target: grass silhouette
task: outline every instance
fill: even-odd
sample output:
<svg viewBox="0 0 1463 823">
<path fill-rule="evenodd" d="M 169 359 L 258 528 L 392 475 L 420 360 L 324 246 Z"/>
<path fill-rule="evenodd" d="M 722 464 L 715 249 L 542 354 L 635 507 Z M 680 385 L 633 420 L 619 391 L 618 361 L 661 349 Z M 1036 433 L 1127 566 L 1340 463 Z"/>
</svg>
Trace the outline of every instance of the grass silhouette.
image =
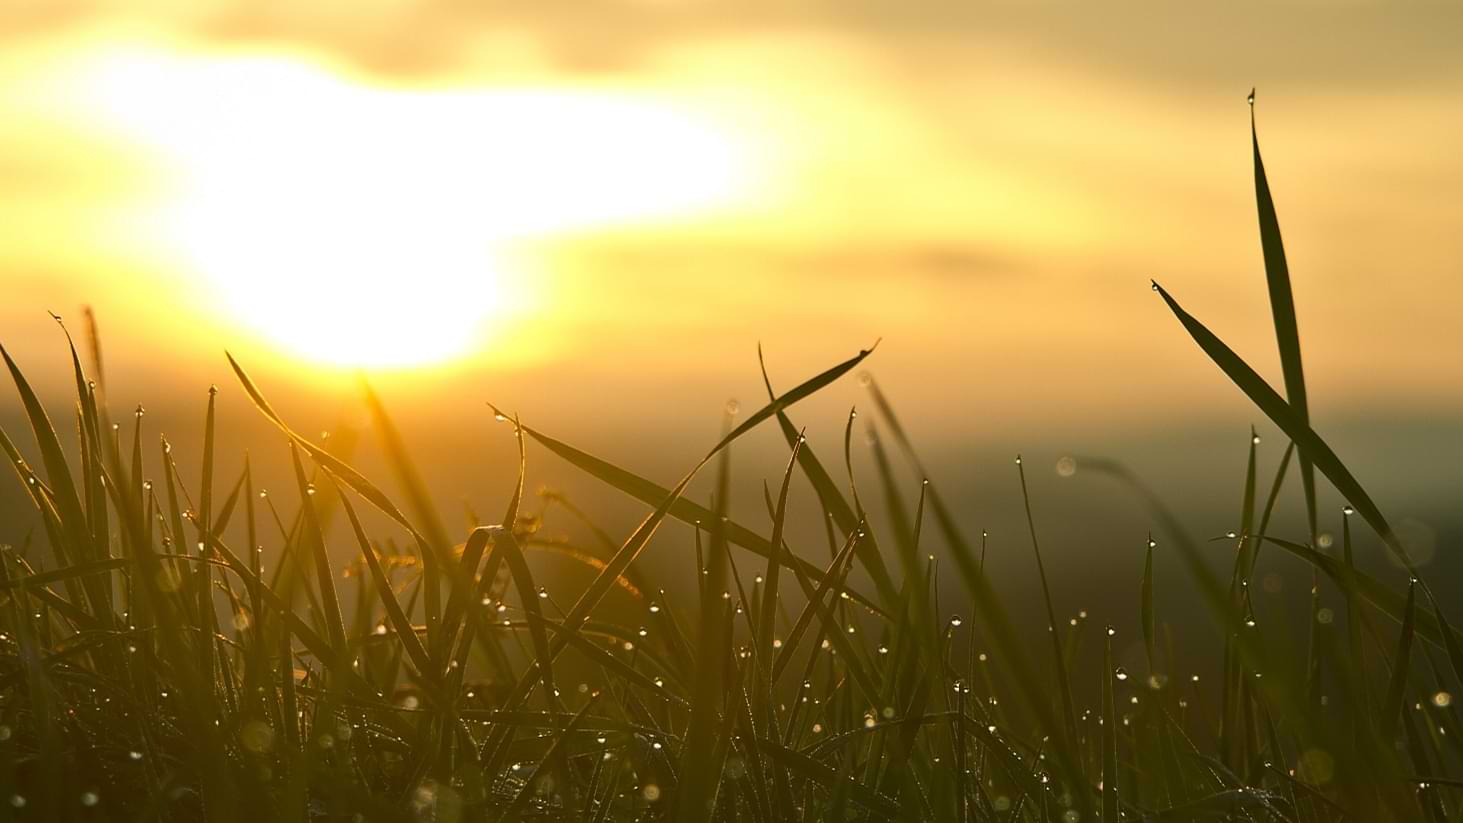
<svg viewBox="0 0 1463 823">
<path fill-rule="evenodd" d="M 1028 496 L 1025 507 L 1047 625 L 1018 630 L 984 568 L 984 545 L 965 536 L 936 484 L 924 481 L 912 511 L 905 504 L 883 443 L 872 445 L 886 522 L 870 523 L 851 468 L 839 479 L 790 417 L 794 405 L 858 367 L 868 349 L 780 394 L 765 377 L 768 402 L 726 433 L 673 487 L 663 487 L 492 409 L 518 437 L 518 482 L 499 522 L 456 538 L 437 512 L 383 403 L 367 397 L 405 508 L 342 458 L 291 429 L 238 361 L 229 362 L 255 406 L 291 441 L 292 496 L 257 493 L 248 464 L 232 483 L 214 477 L 214 398 L 210 393 L 198 485 L 181 478 L 166 440 L 157 456 L 144 457 L 142 414 L 119 426 L 87 374 L 102 369 L 72 347 L 79 441 L 72 456 L 17 364 L 4 353 L 41 459 L 34 467 L 2 431 L 0 442 L 44 529 L 44 543 L 0 550 L 0 816 L 23 820 L 782 821 L 1459 820 L 1463 731 L 1450 697 L 1463 679 L 1463 642 L 1381 510 L 1309 421 L 1298 331 L 1280 231 L 1256 136 L 1254 162 L 1260 233 L 1285 388 L 1283 397 L 1158 283 L 1152 285 L 1195 343 L 1291 441 L 1266 489 L 1252 440 L 1231 573 L 1217 575 L 1160 499 L 1118 463 L 1083 461 L 1139 494 L 1187 567 L 1201 603 L 1220 627 L 1221 682 L 1200 684 L 1174 669 L 1154 606 L 1155 581 L 1149 540 L 1137 609 L 1148 671 L 1131 673 L 1113 665 L 1113 629 L 1101 634 L 1101 666 L 1081 665 L 1085 624 L 1058 622 Z M 556 549 L 592 568 L 594 581 L 563 611 L 534 580 L 529 555 L 546 548 L 522 503 L 529 440 L 651 510 L 622 542 L 591 525 L 597 547 Z M 1257 557 L 1268 546 L 1311 566 L 1315 583 L 1301 653 L 1254 617 L 1248 592 Z M 729 519 L 730 445 L 761 424 L 779 427 L 789 451 L 776 488 L 765 487 L 766 524 Z M 673 522 L 693 527 L 700 580 L 673 599 L 647 589 L 632 565 L 661 527 Z M 1354 568 L 1352 528 L 1358 517 L 1397 556 L 1411 580 L 1402 589 Z M 1300 472 L 1309 533 L 1294 541 L 1270 533 L 1271 516 L 1292 462 Z M 1339 557 L 1317 546 L 1316 471 L 1346 499 Z M 927 547 L 942 544 L 970 598 L 970 618 L 941 611 Z M 790 518 L 813 516 L 828 524 L 828 558 L 787 543 Z M 872 384 L 875 411 L 901 456 L 927 476 L 888 399 Z M 603 601 L 617 587 L 638 597 L 645 627 L 604 618 Z M 343 517 L 358 557 L 348 578 L 330 560 L 327 536 Z M 717 491 L 709 508 L 683 496 L 701 471 L 715 472 Z M 793 512 L 787 494 L 794 481 L 811 485 L 820 510 Z M 1344 598 L 1344 626 L 1320 605 L 1323 587 Z M 385 515 L 386 529 L 369 528 L 361 506 Z M 970 619 L 968 649 L 957 648 L 954 629 Z M 841 459 L 850 466 L 851 415 Z M 849 585 L 856 567 L 872 588 Z"/>
</svg>

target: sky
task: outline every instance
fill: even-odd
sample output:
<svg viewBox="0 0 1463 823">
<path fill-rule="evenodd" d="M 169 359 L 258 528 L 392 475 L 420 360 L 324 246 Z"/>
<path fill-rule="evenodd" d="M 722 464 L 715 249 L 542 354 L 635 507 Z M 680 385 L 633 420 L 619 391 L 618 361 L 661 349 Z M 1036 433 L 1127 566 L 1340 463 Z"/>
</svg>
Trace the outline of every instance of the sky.
<svg viewBox="0 0 1463 823">
<path fill-rule="evenodd" d="M 240 429 L 261 437 L 222 357 L 231 351 L 307 429 L 361 418 L 358 382 L 363 372 L 441 465 L 427 473 L 451 480 L 464 442 L 484 450 L 485 400 L 668 483 L 714 438 L 728 397 L 748 409 L 761 398 L 757 346 L 782 387 L 880 342 L 867 366 L 954 483 L 1009 503 L 1011 453 L 1117 455 L 1203 502 L 1235 488 L 1255 411 L 1192 344 L 1148 286 L 1154 277 L 1278 386 L 1280 381 L 1255 218 L 1247 93 L 1258 88 L 1255 113 L 1289 255 L 1314 418 L 1383 497 L 1428 513 L 1455 497 L 1463 452 L 1449 426 L 1463 407 L 1463 327 L 1458 322 L 1463 176 L 1463 12 L 1444 4 L 1316 3 L 1141 4 L 636 2 L 20 2 L 0 12 L 0 341 L 58 401 L 70 376 L 51 310 L 77 326 L 83 304 L 99 317 L 113 402 L 191 421 L 210 382 L 223 385 Z M 804 417 L 833 449 L 850 405 L 869 401 L 851 379 L 810 403 Z"/>
</svg>

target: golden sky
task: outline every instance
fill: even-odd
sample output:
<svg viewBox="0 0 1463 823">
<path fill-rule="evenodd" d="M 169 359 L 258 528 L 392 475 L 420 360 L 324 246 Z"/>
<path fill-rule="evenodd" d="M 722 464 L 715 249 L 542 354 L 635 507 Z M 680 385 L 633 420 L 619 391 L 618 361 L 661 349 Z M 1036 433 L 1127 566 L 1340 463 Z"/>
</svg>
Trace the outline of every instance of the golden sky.
<svg viewBox="0 0 1463 823">
<path fill-rule="evenodd" d="M 1258 85 L 1261 134 L 1291 262 L 1314 408 L 1449 412 L 1463 403 L 1463 384 L 1439 365 L 1462 362 L 1463 226 L 1463 14 L 1452 8 L 1360 3 L 1117 4 L 560 2 L 21 2 L 0 9 L 0 341 L 40 370 L 63 355 L 46 311 L 97 307 L 115 372 L 225 382 L 225 347 L 279 382 L 342 386 L 357 365 L 429 397 L 471 379 L 532 393 L 521 405 L 546 409 L 594 391 L 603 414 L 633 418 L 645 398 L 756 397 L 755 344 L 765 344 L 784 383 L 884 338 L 872 368 L 917 422 L 942 430 L 1073 425 L 1073 419 L 1137 428 L 1178 415 L 1247 421 L 1255 415 L 1192 346 L 1147 287 L 1153 276 L 1266 373 L 1276 375 L 1254 211 L 1245 92 Z"/>
</svg>

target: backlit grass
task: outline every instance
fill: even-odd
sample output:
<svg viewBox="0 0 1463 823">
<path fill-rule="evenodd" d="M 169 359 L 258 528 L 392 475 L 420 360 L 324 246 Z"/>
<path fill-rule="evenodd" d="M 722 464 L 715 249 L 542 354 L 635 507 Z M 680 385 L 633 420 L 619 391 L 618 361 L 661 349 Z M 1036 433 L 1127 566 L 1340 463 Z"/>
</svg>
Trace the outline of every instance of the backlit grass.
<svg viewBox="0 0 1463 823">
<path fill-rule="evenodd" d="M 218 437 L 210 394 L 198 482 L 179 474 L 168 441 L 153 449 L 143 416 L 108 410 L 92 378 L 101 364 L 73 348 L 77 438 L 61 437 L 73 410 L 44 409 L 17 364 L 4 355 L 30 429 L 25 453 L 2 431 L 0 442 L 42 529 L 0 553 L 0 815 L 22 820 L 781 821 L 1462 820 L 1460 724 L 1450 696 L 1463 688 L 1463 641 L 1378 506 L 1309 422 L 1298 329 L 1278 223 L 1256 140 L 1254 154 L 1260 232 L 1285 387 L 1280 394 L 1156 282 L 1153 287 L 1189 337 L 1290 441 L 1274 477 L 1260 477 L 1252 440 L 1231 570 L 1217 575 L 1159 498 L 1116 463 L 1083 463 L 1126 484 L 1151 508 L 1156 531 L 1187 565 L 1189 580 L 1154 580 L 1153 541 L 1132 556 L 1146 666 L 1134 672 L 1113 665 L 1114 630 L 1062 618 L 1047 583 L 1064 569 L 1045 564 L 1029 499 L 1025 511 L 1046 625 L 1016 626 L 984 567 L 984 539 L 963 534 L 936 481 L 899 489 L 892 464 L 904 459 L 928 477 L 889 400 L 871 384 L 875 418 L 895 452 L 874 441 L 875 476 L 857 479 L 850 467 L 851 414 L 840 454 L 816 453 L 793 418 L 796 403 L 858 368 L 870 350 L 767 398 L 669 487 L 636 475 L 500 412 L 519 444 L 518 485 L 491 526 L 451 528 L 419 481 L 408 442 L 373 395 L 368 400 L 400 499 L 282 419 L 240 363 L 228 361 L 253 403 L 288 439 L 293 489 L 272 496 L 256 488 L 247 461 L 240 477 L 215 477 Z M 596 545 L 579 548 L 545 542 L 523 492 L 527 461 L 541 448 L 647 506 L 648 515 L 628 536 L 589 526 Z M 1285 552 L 1313 568 L 1315 587 L 1303 627 L 1255 622 L 1248 588 L 1260 552 Z M 730 445 L 757 426 L 777 427 L 788 448 L 755 523 L 729 519 Z M 1186 640 L 1223 660 L 1217 683 L 1175 671 L 1154 588 L 1190 589 L 1218 629 Z M 645 586 L 634 561 L 669 524 L 690 537 L 700 575 L 669 595 Z M 549 593 L 534 580 L 531 556 L 551 550 L 585 564 L 594 574 L 583 591 Z M 1353 567 L 1353 531 L 1375 533 L 1408 574 L 1379 580 Z M 1316 482 L 1328 482 L 1346 501 L 1339 547 L 1319 545 Z M 1307 534 L 1272 534 L 1271 516 L 1283 493 L 1305 497 Z M 967 600 L 939 604 L 931 551 L 950 558 Z M 827 524 L 827 547 L 790 544 L 794 517 Z M 612 590 L 629 593 L 642 615 L 628 623 L 603 606 Z M 714 473 L 716 493 L 705 507 L 683 495 L 699 472 Z M 801 512 L 788 503 L 793 483 L 813 488 L 819 508 Z M 1321 606 L 1323 590 L 1345 602 L 1339 614 Z M 881 522 L 873 522 L 860 497 L 880 500 Z M 583 517 L 565 502 L 555 516 Z"/>
</svg>

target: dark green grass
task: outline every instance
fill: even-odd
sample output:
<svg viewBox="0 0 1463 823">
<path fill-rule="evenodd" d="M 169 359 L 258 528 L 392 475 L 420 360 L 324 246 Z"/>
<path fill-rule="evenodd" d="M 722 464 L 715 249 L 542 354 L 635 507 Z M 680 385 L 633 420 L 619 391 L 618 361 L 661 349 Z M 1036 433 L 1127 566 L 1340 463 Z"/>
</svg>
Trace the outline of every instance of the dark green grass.
<svg viewBox="0 0 1463 823">
<path fill-rule="evenodd" d="M 635 475 L 501 413 L 519 443 L 518 481 L 496 524 L 453 533 L 421 483 L 405 437 L 373 394 L 367 400 L 403 505 L 341 457 L 293 431 L 238 362 L 229 363 L 256 407 L 288 437 L 293 489 L 275 497 L 256 490 L 248 462 L 239 478 L 215 477 L 214 394 L 209 393 L 200 478 L 180 477 L 167 441 L 149 457 L 142 415 L 116 421 L 86 371 L 101 377 L 100 352 L 74 356 L 76 445 L 66 443 L 9 354 L 4 355 L 41 460 L 33 467 L 2 431 L 0 444 L 42 526 L 32 541 L 0 549 L 0 817 L 25 820 L 790 821 L 1463 820 L 1463 732 L 1451 700 L 1463 675 L 1463 643 L 1378 506 L 1309 422 L 1291 289 L 1275 209 L 1254 141 L 1260 231 L 1285 386 L 1283 397 L 1157 283 L 1153 286 L 1203 353 L 1290 439 L 1273 478 L 1260 478 L 1252 440 L 1230 573 L 1218 575 L 1160 499 L 1117 463 L 1082 462 L 1132 488 L 1189 572 L 1189 580 L 1154 579 L 1153 540 L 1124 560 L 1142 580 L 1137 615 L 1147 671 L 1130 673 L 1112 664 L 1114 630 L 1058 621 L 1039 542 L 1041 519 L 1024 499 L 1046 624 L 1017 629 L 984 567 L 984 543 L 962 534 L 936 483 L 899 489 L 896 460 L 928 477 L 889 400 L 871 384 L 877 424 L 896 451 L 874 441 L 874 494 L 884 518 L 872 522 L 851 465 L 852 414 L 838 456 L 818 455 L 791 416 L 795 404 L 861 365 L 869 350 L 780 393 L 767 381 L 768 402 L 735 426 L 670 488 Z M 540 538 L 545 509 L 530 511 L 522 483 L 531 450 L 543 449 L 649 507 L 643 522 L 623 539 L 607 534 L 564 499 L 541 499 L 592 535 L 592 546 L 569 546 Z M 1248 588 L 1260 552 L 1283 551 L 1312 566 L 1315 588 L 1304 626 L 1256 623 Z M 765 488 L 766 519 L 741 523 L 728 518 L 732 443 L 762 424 L 779 428 L 789 452 Z M 1221 660 L 1219 682 L 1201 684 L 1174 668 L 1168 624 L 1155 610 L 1154 589 L 1192 589 L 1217 630 L 1179 639 Z M 634 561 L 669 523 L 694 535 L 698 580 L 669 596 L 646 588 Z M 534 581 L 532 555 L 550 551 L 586 564 L 593 582 L 562 604 Z M 1353 567 L 1353 528 L 1373 530 L 1409 572 L 1402 580 L 1376 580 Z M 1348 501 L 1337 551 L 1318 547 L 1315 471 Z M 1272 535 L 1270 519 L 1294 463 L 1307 510 L 1306 535 Z M 968 600 L 952 612 L 937 601 L 935 549 L 950 559 Z M 826 524 L 827 547 L 789 544 L 798 518 Z M 682 496 L 698 472 L 714 471 L 716 493 L 706 506 Z M 787 496 L 794 482 L 813 488 L 817 509 L 798 511 Z M 614 590 L 632 593 L 636 618 L 604 605 Z M 331 565 L 330 546 L 359 554 L 349 566 Z M 1341 615 L 1321 606 L 1323 590 L 1339 595 Z"/>
</svg>

